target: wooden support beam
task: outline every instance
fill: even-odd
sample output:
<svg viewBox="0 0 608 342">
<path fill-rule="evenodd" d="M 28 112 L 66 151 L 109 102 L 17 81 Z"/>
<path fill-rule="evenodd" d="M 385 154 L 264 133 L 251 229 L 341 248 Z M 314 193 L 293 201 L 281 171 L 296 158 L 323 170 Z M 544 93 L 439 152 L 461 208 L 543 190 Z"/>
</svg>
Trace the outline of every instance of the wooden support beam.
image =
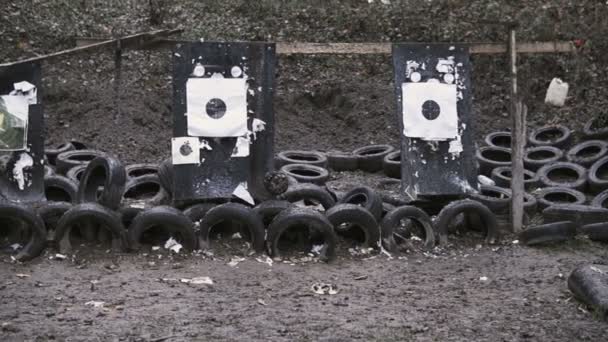
<svg viewBox="0 0 608 342">
<path fill-rule="evenodd" d="M 183 31 L 182 29 L 178 29 L 168 30 L 164 29 L 162 30 L 158 30 L 135 34 L 115 39 L 108 39 L 84 45 L 78 46 L 74 48 L 39 56 L 17 61 L 0 64 L 0 68 L 10 67 L 20 64 L 46 60 L 54 58 L 61 57 L 72 54 L 103 48 L 115 48 L 119 43 L 122 49 L 138 47 L 148 44 L 155 41 L 155 39 L 166 37 Z"/>
<path fill-rule="evenodd" d="M 525 140 L 525 120 L 527 109 L 519 99 L 518 90 L 517 67 L 517 56 L 518 52 L 516 41 L 516 31 L 513 26 L 509 32 L 509 70 L 511 82 L 511 99 L 512 133 L 512 142 L 511 146 L 512 160 L 512 166 L 511 189 L 512 193 L 511 212 L 511 220 L 514 233 L 523 230 L 524 198 L 524 169 L 523 160 Z"/>
</svg>

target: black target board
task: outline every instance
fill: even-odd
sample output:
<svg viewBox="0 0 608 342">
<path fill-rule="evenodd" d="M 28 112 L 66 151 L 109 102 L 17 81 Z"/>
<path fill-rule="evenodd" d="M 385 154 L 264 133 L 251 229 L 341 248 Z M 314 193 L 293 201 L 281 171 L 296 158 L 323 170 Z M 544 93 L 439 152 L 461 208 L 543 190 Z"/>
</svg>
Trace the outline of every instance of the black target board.
<svg viewBox="0 0 608 342">
<path fill-rule="evenodd" d="M 474 157 L 473 125 L 471 95 L 469 51 L 467 45 L 449 44 L 399 43 L 393 45 L 392 49 L 395 79 L 395 94 L 398 102 L 397 111 L 401 137 L 402 175 L 402 191 L 408 200 L 414 200 L 439 196 L 458 196 L 477 190 L 477 168 Z"/>
<path fill-rule="evenodd" d="M 43 135 L 44 127 L 44 121 L 41 100 L 41 68 L 39 63 L 24 63 L 9 67 L 0 68 L 0 201 L 23 203 L 39 202 L 44 200 L 44 139 Z"/>
<path fill-rule="evenodd" d="M 262 43 L 182 42 L 177 44 L 173 52 L 173 80 L 174 88 L 173 105 L 174 123 L 172 145 L 172 158 L 174 173 L 174 201 L 183 203 L 201 200 L 226 200 L 236 198 L 249 202 L 268 198 L 263 183 L 264 175 L 273 168 L 274 117 L 272 103 L 274 89 L 275 57 L 275 44 Z"/>
</svg>

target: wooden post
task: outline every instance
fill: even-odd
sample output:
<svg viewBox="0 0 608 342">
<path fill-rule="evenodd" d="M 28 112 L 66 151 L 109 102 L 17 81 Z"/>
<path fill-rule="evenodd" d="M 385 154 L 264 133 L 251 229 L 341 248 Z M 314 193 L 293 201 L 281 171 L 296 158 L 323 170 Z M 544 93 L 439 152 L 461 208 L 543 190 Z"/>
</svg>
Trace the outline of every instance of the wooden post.
<svg viewBox="0 0 608 342">
<path fill-rule="evenodd" d="M 510 27 L 509 42 L 509 52 L 511 84 L 511 98 L 512 134 L 512 177 L 511 188 L 512 192 L 511 215 L 511 220 L 514 232 L 520 232 L 523 228 L 523 221 L 524 181 L 524 172 L 523 159 L 525 140 L 525 120 L 527 109 L 519 99 L 518 93 L 517 74 L 517 56 L 516 33 L 515 26 Z"/>
<path fill-rule="evenodd" d="M 114 77 L 114 94 L 115 98 L 114 101 L 115 109 L 115 113 L 114 122 L 117 123 L 120 121 L 121 115 L 121 103 L 120 99 L 121 95 L 121 89 L 122 67 L 122 48 L 120 40 L 117 40 L 115 49 L 114 54 L 115 72 Z"/>
</svg>

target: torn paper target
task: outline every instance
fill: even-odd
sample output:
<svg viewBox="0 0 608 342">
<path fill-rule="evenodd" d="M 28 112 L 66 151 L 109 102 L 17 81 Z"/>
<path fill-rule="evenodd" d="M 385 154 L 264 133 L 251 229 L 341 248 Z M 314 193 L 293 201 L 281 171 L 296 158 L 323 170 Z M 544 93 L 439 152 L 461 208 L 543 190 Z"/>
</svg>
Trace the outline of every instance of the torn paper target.
<svg viewBox="0 0 608 342">
<path fill-rule="evenodd" d="M 420 138 L 424 140 L 442 140 L 453 139 L 458 136 L 457 91 L 456 85 L 452 84 L 432 83 L 403 83 L 402 86 L 404 135 L 411 138 Z"/>
<path fill-rule="evenodd" d="M 189 78 L 186 86 L 187 100 L 187 121 L 188 135 L 204 137 L 235 137 L 242 136 L 247 133 L 247 89 L 246 78 Z"/>
<path fill-rule="evenodd" d="M 200 147 L 201 149 L 199 138 L 195 137 L 179 137 L 175 138 L 172 138 L 172 161 L 173 165 L 196 164 L 200 164 Z"/>
<path fill-rule="evenodd" d="M 0 151 L 18 151 L 25 150 L 27 145 L 27 131 L 29 112 L 29 104 L 27 96 L 17 95 L 5 95 L 0 97 Z"/>
</svg>

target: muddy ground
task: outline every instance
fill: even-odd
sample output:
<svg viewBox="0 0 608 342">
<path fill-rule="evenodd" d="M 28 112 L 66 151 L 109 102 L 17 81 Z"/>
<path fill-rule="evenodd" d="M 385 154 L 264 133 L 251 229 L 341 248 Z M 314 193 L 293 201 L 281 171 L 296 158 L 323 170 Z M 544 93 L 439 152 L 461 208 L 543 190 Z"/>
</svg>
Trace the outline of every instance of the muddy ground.
<svg viewBox="0 0 608 342">
<path fill-rule="evenodd" d="M 235 267 L 228 266 L 230 255 L 213 258 L 200 254 L 188 256 L 126 255 L 105 252 L 105 246 L 88 248 L 67 260 L 51 260 L 53 249 L 31 263 L 18 265 L 3 257 L 0 266 L 0 341 L 113 341 L 267 340 L 524 341 L 604 341 L 608 326 L 579 305 L 566 288 L 566 277 L 579 263 L 607 263 L 607 247 L 581 239 L 558 247 L 537 249 L 518 246 L 510 236 L 500 246 L 477 246 L 482 239 L 453 239 L 453 245 L 443 250 L 370 258 L 350 255 L 342 245 L 340 258 L 332 264 L 309 262 L 263 264 L 250 255 Z M 168 1 L 162 24 L 151 23 L 146 1 L 8 1 L 0 6 L 0 62 L 29 57 L 73 46 L 75 36 L 119 36 L 161 27 L 184 27 L 183 39 L 342 42 L 398 41 L 466 42 L 505 41 L 505 29 L 488 23 L 511 19 L 520 20 L 519 38 L 523 41 L 585 39 L 587 44 L 577 54 L 520 56 L 520 85 L 529 109 L 530 127 L 557 122 L 578 130 L 587 118 L 605 110 L 608 36 L 608 5 L 598 0 L 512 1 L 479 0 L 395 1 L 386 6 L 378 1 L 247 1 Z M 118 100 L 113 86 L 114 68 L 110 51 L 79 55 L 42 64 L 47 143 L 51 144 L 75 138 L 115 154 L 127 163 L 160 161 L 168 155 L 171 132 L 171 79 L 170 50 L 126 51 Z M 277 124 L 276 149 L 350 150 L 369 143 L 398 143 L 390 56 L 281 56 L 278 61 L 275 109 Z M 509 127 L 506 60 L 498 56 L 472 56 L 476 136 Z M 566 106 L 558 109 L 542 105 L 546 87 L 554 76 L 570 82 L 571 92 Z M 309 288 L 316 282 L 331 283 L 338 287 L 338 295 L 315 295 Z M 211 276 L 214 285 L 191 285 L 178 279 Z M 106 302 L 98 308 L 85 304 L 92 301 Z"/>
</svg>

